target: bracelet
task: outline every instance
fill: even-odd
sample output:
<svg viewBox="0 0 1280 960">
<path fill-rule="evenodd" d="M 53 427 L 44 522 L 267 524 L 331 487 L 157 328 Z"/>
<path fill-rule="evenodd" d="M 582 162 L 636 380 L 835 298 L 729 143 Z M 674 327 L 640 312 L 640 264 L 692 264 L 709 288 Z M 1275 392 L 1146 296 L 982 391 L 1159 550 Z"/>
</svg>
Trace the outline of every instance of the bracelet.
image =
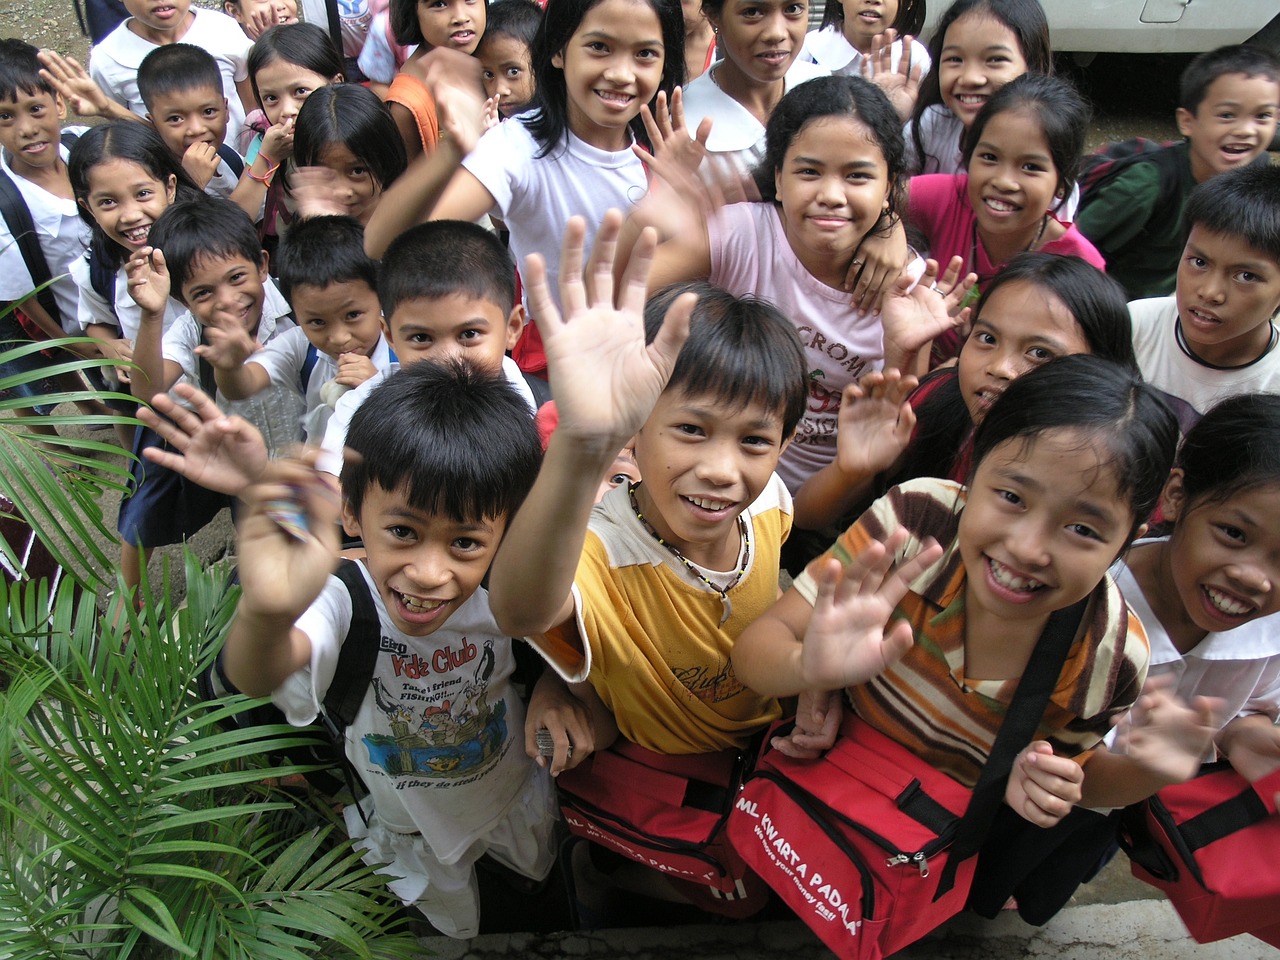
<svg viewBox="0 0 1280 960">
<path fill-rule="evenodd" d="M 269 185 L 273 176 L 278 170 L 281 162 L 277 161 L 269 166 L 266 172 L 262 175 L 257 175 L 252 172 L 251 166 L 245 171 L 247 176 L 253 180 L 264 184 Z"/>
</svg>

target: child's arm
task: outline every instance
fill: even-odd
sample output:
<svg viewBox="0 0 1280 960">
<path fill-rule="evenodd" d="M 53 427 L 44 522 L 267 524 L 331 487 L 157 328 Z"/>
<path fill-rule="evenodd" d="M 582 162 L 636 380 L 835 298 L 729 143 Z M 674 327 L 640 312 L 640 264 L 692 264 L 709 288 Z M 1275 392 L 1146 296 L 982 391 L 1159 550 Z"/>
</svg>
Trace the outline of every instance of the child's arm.
<svg viewBox="0 0 1280 960">
<path fill-rule="evenodd" d="M 91 323 L 85 329 L 85 334 L 98 342 L 98 349 L 102 356 L 113 361 L 117 364 L 115 368 L 117 378 L 127 389 L 131 381 L 131 370 L 127 365 L 133 360 L 133 346 L 127 339 L 121 338 L 116 327 L 100 323 Z"/>
<path fill-rule="evenodd" d="M 151 247 L 144 247 L 132 256 L 126 265 L 130 295 L 141 309 L 141 320 L 132 355 L 135 366 L 132 390 L 135 397 L 147 397 L 159 392 L 167 392 L 183 374 L 181 364 L 163 357 L 162 348 L 164 321 L 170 290 L 169 275 L 162 251 Z"/>
<path fill-rule="evenodd" d="M 910 582 L 941 557 L 941 546 L 929 539 L 915 556 L 896 566 L 893 558 L 906 542 L 907 532 L 897 529 L 885 543 L 873 542 L 846 566 L 832 556 L 810 566 L 818 589 L 813 606 L 793 585 L 772 608 L 744 630 L 736 642 L 732 655 L 735 673 L 748 687 L 765 696 L 789 696 L 806 690 L 830 691 L 860 684 L 878 675 L 903 656 L 914 642 L 910 624 L 903 620 L 888 625 L 895 608 L 908 591 Z"/>
<path fill-rule="evenodd" d="M 261 345 L 233 318 L 224 323 L 212 324 L 205 327 L 205 344 L 198 346 L 195 352 L 213 365 L 218 391 L 228 400 L 235 401 L 250 398 L 270 386 L 270 376 L 261 364 L 247 362 L 254 353 L 261 349 Z"/>
<path fill-rule="evenodd" d="M 292 155 L 294 131 L 294 118 L 287 118 L 280 123 L 270 126 L 264 134 L 262 143 L 252 162 L 247 165 L 239 181 L 228 198 L 238 206 L 256 223 L 260 218 L 265 197 L 272 181 L 279 172 L 281 163 Z"/>
<path fill-rule="evenodd" d="M 643 424 L 666 383 L 687 333 L 693 297 L 681 296 L 672 306 L 654 343 L 645 346 L 643 310 L 654 246 L 653 232 L 645 231 L 628 260 L 616 309 L 613 305 L 613 254 L 622 218 L 616 210 L 606 213 L 596 243 L 607 252 L 600 257 L 592 291 L 583 277 L 585 223 L 579 216 L 571 219 L 566 229 L 561 261 L 560 292 L 565 315 L 562 320 L 547 284 L 544 260 L 536 255 L 527 259 L 524 276 L 547 356 L 549 377 L 560 417 L 533 488 L 509 526 L 490 572 L 490 597 L 493 614 L 504 631 L 514 636 L 537 635 L 567 620 L 573 611 L 571 588 L 585 541 L 588 519 L 601 476 L 623 446 Z"/>
<path fill-rule="evenodd" d="M 618 731 L 614 718 L 589 683 L 566 684 L 552 669 L 546 669 L 536 683 L 531 696 L 525 724 L 525 752 L 541 766 L 549 766 L 553 777 L 567 769 L 571 769 L 596 750 L 606 748 L 618 737 Z M 544 729 L 551 735 L 554 751 L 550 760 L 540 755 L 537 743 L 537 732 Z"/>
<path fill-rule="evenodd" d="M 1218 737 L 1218 746 L 1236 771 L 1249 782 L 1255 782 L 1280 768 L 1280 730 L 1269 716 L 1257 714 L 1237 717 L 1226 724 Z"/>
<path fill-rule="evenodd" d="M 337 529 L 339 506 L 337 494 L 308 463 L 293 461 L 274 462 L 262 480 L 245 491 L 246 515 L 241 520 L 237 536 L 239 571 L 242 593 L 223 651 L 223 663 L 228 679 L 240 690 L 250 696 L 267 696 L 292 674 L 310 662 L 311 644 L 308 637 L 293 625 L 319 595 L 337 564 L 339 547 Z M 282 500 L 301 502 L 307 516 L 307 529 L 301 540 L 268 517 L 269 503 Z"/>
<path fill-rule="evenodd" d="M 134 122 L 147 123 L 146 119 L 135 114 L 124 105 L 110 97 L 75 58 L 65 57 L 53 50 L 47 49 L 39 51 L 38 58 L 44 68 L 40 72 L 41 77 L 61 95 L 73 112 L 84 117 L 96 116 L 111 120 L 129 120 Z"/>
<path fill-rule="evenodd" d="M 797 492 L 794 501 L 794 524 L 801 529 L 817 530 L 836 522 L 855 504 L 871 493 L 874 477 L 894 465 L 906 449 L 916 422 L 914 412 L 907 399 L 918 383 L 914 376 L 904 376 L 897 370 L 869 373 L 843 391 L 838 416 L 835 459 L 806 480 Z"/>
<path fill-rule="evenodd" d="M 268 465 L 268 452 L 261 434 L 254 426 L 238 416 L 227 417 L 207 395 L 189 384 L 178 384 L 173 391 L 191 405 L 191 410 L 177 403 L 167 393 L 156 394 L 152 399 L 151 408 L 140 407 L 138 417 L 173 448 L 147 447 L 142 451 L 145 458 L 187 478 L 201 487 L 239 497 L 247 487 L 258 481 Z"/>
<path fill-rule="evenodd" d="M 851 302 L 862 311 L 877 312 L 881 309 L 883 296 L 887 288 L 898 280 L 909 259 L 910 251 L 901 215 L 891 216 L 886 215 L 881 218 L 881 222 L 864 236 L 856 251 L 843 287 L 852 293 Z M 905 209 L 910 193 L 909 181 L 901 189 L 901 209 Z"/>
</svg>

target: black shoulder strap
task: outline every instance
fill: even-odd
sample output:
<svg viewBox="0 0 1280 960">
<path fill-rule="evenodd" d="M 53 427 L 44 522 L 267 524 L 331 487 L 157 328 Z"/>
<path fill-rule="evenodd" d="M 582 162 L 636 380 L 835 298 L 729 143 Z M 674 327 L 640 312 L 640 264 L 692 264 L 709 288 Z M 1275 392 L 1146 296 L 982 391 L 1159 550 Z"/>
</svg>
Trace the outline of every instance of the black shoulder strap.
<svg viewBox="0 0 1280 960">
<path fill-rule="evenodd" d="M 217 153 L 220 158 L 225 161 L 237 180 L 241 179 L 244 169 L 244 160 L 232 147 L 225 143 L 217 145 Z"/>
<path fill-rule="evenodd" d="M 352 603 L 352 622 L 340 650 L 334 679 L 324 698 L 322 718 L 331 732 L 341 734 L 353 720 L 372 683 L 381 637 L 381 625 L 370 589 L 358 562 L 343 559 L 335 573 L 346 587 Z"/>
<path fill-rule="evenodd" d="M 34 287 L 41 288 L 36 299 L 55 322 L 60 324 L 61 318 L 51 287 L 45 286 L 53 277 L 41 247 L 38 234 L 25 199 L 0 161 L 0 212 L 8 230 L 21 255 Z"/>
<path fill-rule="evenodd" d="M 1018 754 L 1031 740 L 1040 722 L 1080 624 L 1088 601 L 1088 596 L 1072 606 L 1052 613 L 1033 650 L 963 816 L 959 823 L 934 900 L 940 898 L 953 887 L 956 870 L 961 862 L 977 853 L 1003 800 L 1008 776 Z"/>
</svg>

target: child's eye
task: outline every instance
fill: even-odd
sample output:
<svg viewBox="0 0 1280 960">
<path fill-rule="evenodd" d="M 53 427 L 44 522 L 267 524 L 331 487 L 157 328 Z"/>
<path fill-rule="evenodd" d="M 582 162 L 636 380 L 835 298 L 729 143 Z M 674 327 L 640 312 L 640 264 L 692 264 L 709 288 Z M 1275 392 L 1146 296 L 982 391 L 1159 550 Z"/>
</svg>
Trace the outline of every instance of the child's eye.
<svg viewBox="0 0 1280 960">
<path fill-rule="evenodd" d="M 987 63 L 998 66 L 1010 63 L 1010 58 L 1003 55 L 989 56 Z"/>
<path fill-rule="evenodd" d="M 975 342 L 984 346 L 994 346 L 996 343 L 996 338 L 990 332 L 980 331 L 973 334 L 970 338 L 970 342 Z"/>
<path fill-rule="evenodd" d="M 521 68 L 517 67 L 512 67 L 507 69 L 506 74 L 507 78 L 513 80 L 519 78 L 523 72 Z"/>
<path fill-rule="evenodd" d="M 464 343 L 473 342 L 481 338 L 482 334 L 479 330 L 471 329 L 461 331 L 458 335 L 458 339 Z"/>
<path fill-rule="evenodd" d="M 408 335 L 405 339 L 408 343 L 418 345 L 428 345 L 432 342 L 429 335 L 421 333 L 416 333 Z"/>
<path fill-rule="evenodd" d="M 483 549 L 484 544 L 474 538 L 466 537 L 458 537 L 452 541 L 451 547 L 460 552 L 467 553 L 474 552 Z"/>
<path fill-rule="evenodd" d="M 1207 261 L 1200 257 L 1194 255 L 1190 255 L 1185 258 L 1185 262 L 1193 268 L 1201 270 L 1207 268 Z"/>
<path fill-rule="evenodd" d="M 1097 540 L 1103 539 L 1094 529 L 1084 524 L 1077 523 L 1068 525 L 1067 529 L 1080 536 L 1090 539 Z"/>
<path fill-rule="evenodd" d="M 744 446 L 752 447 L 759 451 L 771 449 L 773 445 L 771 440 L 765 437 L 753 435 L 743 438 L 742 442 Z"/>
<path fill-rule="evenodd" d="M 587 49 L 595 53 L 608 53 L 608 46 L 604 43 L 600 41 L 592 41 L 587 44 Z"/>
<path fill-rule="evenodd" d="M 487 82 L 491 81 L 495 78 L 495 74 L 491 70 L 485 69 L 482 72 L 482 79 Z"/>
<path fill-rule="evenodd" d="M 233 284 L 241 284 L 246 278 L 247 274 L 244 272 L 237 272 L 232 274 L 228 281 Z"/>
<path fill-rule="evenodd" d="M 985 163 L 994 163 L 998 161 L 998 159 L 994 153 L 987 151 L 985 152 L 975 153 L 975 157 Z"/>
<path fill-rule="evenodd" d="M 349 176 L 356 178 L 362 178 L 368 174 L 368 168 L 361 166 L 352 166 L 349 171 Z"/>
<path fill-rule="evenodd" d="M 414 538 L 414 529 L 407 525 L 396 524 L 386 527 L 387 532 L 394 538 L 398 540 L 410 540 Z"/>
<path fill-rule="evenodd" d="M 1243 270 L 1236 273 L 1234 277 L 1237 281 L 1248 284 L 1264 282 L 1264 278 L 1252 272 Z"/>
<path fill-rule="evenodd" d="M 346 320 L 353 321 L 360 319 L 364 315 L 364 311 L 356 310 L 351 310 L 346 315 Z"/>
<path fill-rule="evenodd" d="M 312 92 L 312 88 L 300 87 L 294 91 L 294 96 L 298 98 L 305 99 Z"/>
<path fill-rule="evenodd" d="M 1031 162 L 1023 164 L 1023 169 L 1032 173 L 1042 173 L 1047 171 L 1042 164 Z"/>
<path fill-rule="evenodd" d="M 784 13 L 787 17 L 792 18 L 800 16 L 805 16 L 807 13 L 807 5 L 802 3 L 793 3 L 784 8 Z"/>
<path fill-rule="evenodd" d="M 1010 505 L 1017 506 L 1021 505 L 1023 501 L 1019 495 L 1012 491 L 1005 489 L 999 489 L 995 491 L 997 496 L 1002 500 Z"/>
<path fill-rule="evenodd" d="M 624 473 L 617 473 L 609 477 L 607 481 L 610 485 L 615 488 L 624 484 L 629 484 L 631 480 L 630 476 Z"/>
<path fill-rule="evenodd" d="M 680 424 L 675 427 L 682 435 L 693 437 L 701 436 L 703 433 L 702 428 L 693 424 Z"/>
<path fill-rule="evenodd" d="M 658 50 L 650 48 L 645 48 L 637 52 L 636 56 L 641 59 L 648 60 L 653 60 L 660 59 L 661 54 Z"/>
<path fill-rule="evenodd" d="M 271 94 L 266 94 L 262 95 L 263 105 L 275 105 L 278 101 L 278 97 Z"/>
<path fill-rule="evenodd" d="M 207 108 L 204 112 L 204 116 L 211 118 L 216 117 L 219 112 L 217 108 Z"/>
<path fill-rule="evenodd" d="M 1219 524 L 1215 526 L 1224 536 L 1233 541 L 1243 543 L 1246 538 L 1244 531 L 1239 528 L 1229 524 Z"/>
<path fill-rule="evenodd" d="M 314 318 L 307 321 L 307 325 L 313 329 L 323 329 L 326 325 L 326 321 L 321 318 Z"/>
<path fill-rule="evenodd" d="M 1047 349 L 1042 347 L 1033 347 L 1028 352 L 1028 356 L 1034 361 L 1038 363 L 1043 363 L 1055 358 L 1055 355 Z"/>
</svg>

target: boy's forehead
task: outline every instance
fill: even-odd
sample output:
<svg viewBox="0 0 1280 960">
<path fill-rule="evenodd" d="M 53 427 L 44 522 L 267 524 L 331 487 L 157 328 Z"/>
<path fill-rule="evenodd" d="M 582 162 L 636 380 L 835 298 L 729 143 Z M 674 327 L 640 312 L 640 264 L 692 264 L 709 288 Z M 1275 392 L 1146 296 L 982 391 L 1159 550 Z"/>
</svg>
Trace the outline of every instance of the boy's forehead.
<svg viewBox="0 0 1280 960">
<path fill-rule="evenodd" d="M 424 522 L 474 530 L 500 531 L 505 527 L 507 515 L 487 517 L 456 517 L 444 511 L 413 503 L 409 482 L 405 481 L 392 489 L 385 488 L 375 480 L 371 480 L 365 490 L 361 512 L 367 517 L 371 511 L 377 511 L 380 515 L 414 519 Z"/>
<path fill-rule="evenodd" d="M 205 253 L 197 256 L 190 263 L 187 277 L 182 289 L 186 290 L 203 283 L 214 282 L 238 270 L 257 273 L 262 263 L 249 260 L 240 252 L 235 253 Z"/>
<path fill-rule="evenodd" d="M 493 326 L 504 325 L 510 312 L 492 300 L 463 292 L 456 292 L 437 297 L 420 297 L 404 300 L 393 309 L 389 322 L 393 331 L 405 326 L 429 327 L 434 329 L 447 330 L 478 321 Z"/>
<path fill-rule="evenodd" d="M 701 390 L 690 384 L 683 384 L 663 392 L 662 399 L 677 409 L 718 419 L 739 418 L 757 429 L 781 428 L 784 417 L 783 405 L 770 405 L 762 398 L 745 396 L 741 398 L 730 398 L 715 390 Z"/>
<path fill-rule="evenodd" d="M 1214 262 L 1240 267 L 1247 267 L 1257 270 L 1267 269 L 1280 273 L 1280 263 L 1267 253 L 1253 246 L 1241 235 L 1211 231 L 1199 224 L 1194 224 L 1191 229 L 1187 244 L 1188 251 L 1206 257 Z"/>
<path fill-rule="evenodd" d="M 201 85 L 175 89 L 171 89 L 154 95 L 152 99 L 154 105 L 188 105 L 197 104 L 201 105 L 214 104 L 225 106 L 225 94 L 221 86 Z"/>
<path fill-rule="evenodd" d="M 1221 74 L 1213 79 L 1206 88 L 1200 107 L 1239 102 L 1253 105 L 1261 98 L 1265 103 L 1274 104 L 1280 103 L 1280 81 L 1265 74 L 1248 74 L 1239 72 Z"/>
<path fill-rule="evenodd" d="M 6 92 L 0 92 L 0 107 L 11 109 L 34 100 L 44 100 L 53 105 L 56 101 L 56 94 L 37 85 L 21 86 Z"/>
</svg>

